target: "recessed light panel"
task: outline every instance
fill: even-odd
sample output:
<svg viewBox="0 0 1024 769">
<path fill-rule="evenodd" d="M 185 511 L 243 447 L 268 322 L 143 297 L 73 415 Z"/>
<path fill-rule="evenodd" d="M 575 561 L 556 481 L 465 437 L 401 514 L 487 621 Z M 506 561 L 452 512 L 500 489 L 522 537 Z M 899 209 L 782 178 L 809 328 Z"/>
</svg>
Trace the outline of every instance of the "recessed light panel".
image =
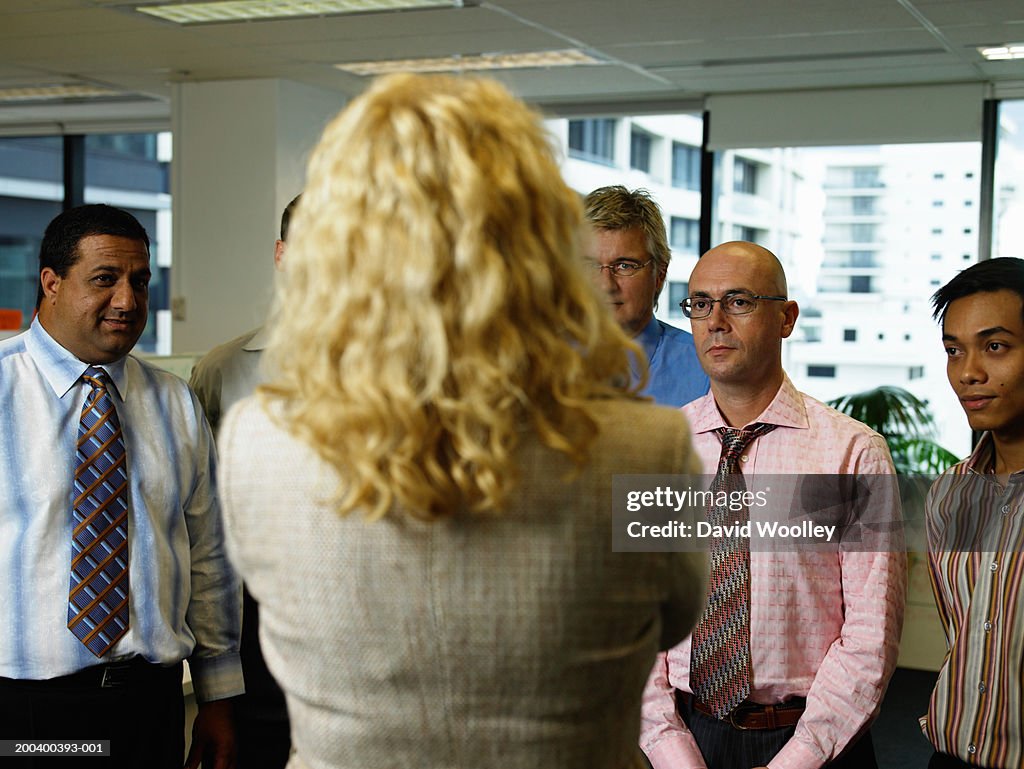
<svg viewBox="0 0 1024 769">
<path fill-rule="evenodd" d="M 1013 43 L 1000 46 L 980 47 L 977 49 L 986 59 L 994 61 L 1005 60 L 1024 59 L 1024 43 Z"/>
<path fill-rule="evenodd" d="M 475 71 L 593 65 L 600 65 L 606 62 L 577 49 L 511 54 L 458 55 L 447 57 L 338 63 L 335 68 L 361 76 L 378 75 L 399 72 L 432 72 Z"/>
<path fill-rule="evenodd" d="M 118 92 L 110 89 L 88 85 L 47 85 L 49 86 L 17 87 L 0 89 L 0 102 L 10 103 L 15 102 L 86 98 L 98 98 L 122 95 Z"/>
<path fill-rule="evenodd" d="M 196 24 L 233 22 L 383 12 L 416 9 L 461 7 L 465 4 L 459 0 L 220 0 L 222 1 L 136 6 L 136 11 L 154 16 L 179 24 Z"/>
</svg>

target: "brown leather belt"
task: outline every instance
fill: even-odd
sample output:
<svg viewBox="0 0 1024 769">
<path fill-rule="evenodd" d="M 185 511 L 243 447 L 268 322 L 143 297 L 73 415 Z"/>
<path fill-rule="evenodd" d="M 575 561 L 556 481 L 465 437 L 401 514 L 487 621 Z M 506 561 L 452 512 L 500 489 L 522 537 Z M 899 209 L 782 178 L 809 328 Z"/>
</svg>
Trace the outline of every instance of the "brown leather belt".
<svg viewBox="0 0 1024 769">
<path fill-rule="evenodd" d="M 744 701 L 723 720 L 740 730 L 760 730 L 787 727 L 796 725 L 805 710 L 806 702 L 805 698 L 795 698 L 783 703 L 767 705 Z M 676 689 L 677 704 L 681 707 L 685 706 L 712 718 L 718 718 L 711 709 L 691 694 Z"/>
</svg>

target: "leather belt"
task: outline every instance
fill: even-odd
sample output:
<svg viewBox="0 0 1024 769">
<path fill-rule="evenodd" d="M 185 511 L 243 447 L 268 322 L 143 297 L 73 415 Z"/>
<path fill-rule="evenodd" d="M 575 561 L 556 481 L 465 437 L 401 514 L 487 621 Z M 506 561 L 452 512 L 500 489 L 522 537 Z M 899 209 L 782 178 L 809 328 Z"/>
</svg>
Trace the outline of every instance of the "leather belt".
<svg viewBox="0 0 1024 769">
<path fill-rule="evenodd" d="M 805 710 L 806 702 L 805 698 L 794 698 L 783 703 L 766 705 L 746 701 L 741 704 L 722 720 L 731 724 L 734 728 L 742 730 L 761 730 L 788 727 L 796 725 Z M 710 708 L 691 694 L 676 689 L 677 704 L 681 707 L 686 706 L 718 721 L 717 717 Z"/>
<path fill-rule="evenodd" d="M 167 667 L 151 663 L 140 657 L 131 658 L 90 667 L 72 674 L 49 679 L 36 680 L 22 679 L 9 681 L 21 688 L 46 689 L 50 688 L 73 689 L 120 688 L 132 686 L 146 686 L 162 680 L 176 680 L 180 682 L 182 678 L 182 662 Z"/>
</svg>

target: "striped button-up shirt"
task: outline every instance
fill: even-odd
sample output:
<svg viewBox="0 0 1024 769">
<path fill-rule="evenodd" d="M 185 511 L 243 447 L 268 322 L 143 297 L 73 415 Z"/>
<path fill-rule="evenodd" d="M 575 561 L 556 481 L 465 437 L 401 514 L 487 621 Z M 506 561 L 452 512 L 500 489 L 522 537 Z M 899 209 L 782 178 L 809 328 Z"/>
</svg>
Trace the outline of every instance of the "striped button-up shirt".
<svg viewBox="0 0 1024 769">
<path fill-rule="evenodd" d="M 0 626 L 0 676 L 13 679 L 46 679 L 73 673 L 98 663 L 136 656 L 165 665 L 188 659 L 197 697 L 201 702 L 233 696 L 243 691 L 238 645 L 240 626 L 240 585 L 224 554 L 222 527 L 214 484 L 215 458 L 211 435 L 197 400 L 181 379 L 130 356 L 102 367 L 107 371 L 125 442 L 129 475 L 130 628 L 100 661 L 67 629 L 74 468 L 79 419 L 88 388 L 80 379 L 87 366 L 49 336 L 36 319 L 28 331 L 0 343 Z"/>
<path fill-rule="evenodd" d="M 993 473 L 993 443 L 986 433 L 970 457 L 949 469 L 931 488 L 927 505 L 930 571 L 937 606 L 949 648 L 922 724 L 926 735 L 938 751 L 954 755 L 971 764 L 1000 769 L 1019 769 L 1024 763 L 1024 592 L 1024 470 L 1010 475 L 1005 487 Z"/>
<path fill-rule="evenodd" d="M 841 541 L 835 550 L 751 550 L 751 701 L 765 704 L 782 702 L 793 697 L 806 697 L 806 708 L 793 736 L 769 763 L 770 769 L 818 769 L 854 740 L 876 715 L 897 658 L 905 600 L 906 558 L 899 532 L 894 532 L 869 549 Z M 884 439 L 860 423 L 797 391 L 787 376 L 774 400 L 755 421 L 777 425 L 775 430 L 755 440 L 743 453 L 740 466 L 744 475 L 889 475 L 895 471 Z M 646 690 L 642 712 L 641 745 L 655 769 L 704 769 L 701 750 L 675 708 L 674 689 L 689 692 L 690 640 L 659 655 Z M 706 468 L 717 467 L 722 444 L 714 430 L 726 425 L 711 393 L 683 407 L 692 429 L 694 444 Z M 876 522 L 898 522 L 900 515 L 898 500 L 891 496 L 886 509 L 873 509 Z"/>
</svg>

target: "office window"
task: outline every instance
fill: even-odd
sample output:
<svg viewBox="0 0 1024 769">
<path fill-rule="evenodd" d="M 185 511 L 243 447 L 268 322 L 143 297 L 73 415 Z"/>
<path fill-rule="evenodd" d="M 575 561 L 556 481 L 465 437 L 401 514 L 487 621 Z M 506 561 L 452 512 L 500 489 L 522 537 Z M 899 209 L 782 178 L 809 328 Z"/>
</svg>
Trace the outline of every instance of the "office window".
<svg viewBox="0 0 1024 769">
<path fill-rule="evenodd" d="M 908 379 L 913 380 L 920 379 L 924 377 L 924 366 L 915 366 L 909 368 L 908 373 Z"/>
<path fill-rule="evenodd" d="M 606 165 L 612 165 L 614 161 L 615 133 L 616 120 L 612 118 L 597 118 L 599 119 L 575 120 L 569 121 L 568 142 L 570 156 Z"/>
<path fill-rule="evenodd" d="M 844 329 L 843 336 L 844 342 L 855 342 L 857 339 L 857 329 L 848 328 Z"/>
<path fill-rule="evenodd" d="M 78 146 L 84 146 L 84 189 L 75 192 L 89 202 L 110 202 L 133 213 L 150 235 L 153 279 L 150 287 L 149 318 L 137 348 L 147 352 L 170 352 L 170 339 L 159 339 L 157 313 L 167 310 L 170 262 L 168 244 L 160 240 L 170 229 L 169 134 L 89 134 Z M 0 138 L 0 187 L 6 190 L 0 197 L 0 309 L 14 310 L 21 318 L 21 328 L 27 328 L 33 316 L 38 286 L 38 252 L 44 228 L 62 210 L 64 197 L 63 159 L 64 139 L 59 136 Z"/>
<path fill-rule="evenodd" d="M 737 157 L 734 162 L 734 183 L 733 188 L 735 192 L 753 195 L 758 194 L 758 178 L 760 170 L 758 164 L 745 159 Z"/>
<path fill-rule="evenodd" d="M 630 168 L 648 173 L 651 171 L 651 151 L 653 141 L 651 135 L 634 127 L 631 132 L 630 163 Z"/>
<path fill-rule="evenodd" d="M 696 253 L 699 249 L 699 220 L 672 216 L 670 220 L 670 244 L 673 249 L 690 253 Z"/>
<path fill-rule="evenodd" d="M 853 170 L 853 186 L 857 188 L 877 188 L 883 186 L 880 174 L 880 169 L 877 167 L 855 167 Z"/>
<path fill-rule="evenodd" d="M 861 243 L 868 243 L 876 240 L 876 228 L 875 224 L 858 222 L 851 225 L 850 233 L 852 242 Z"/>
<path fill-rule="evenodd" d="M 734 239 L 744 241 L 761 244 L 764 245 L 765 240 L 764 231 L 757 228 L 741 225 L 737 225 L 734 229 Z"/>
<path fill-rule="evenodd" d="M 807 365 L 807 377 L 828 378 L 834 378 L 836 375 L 836 367 L 833 365 Z"/>
<path fill-rule="evenodd" d="M 866 196 L 855 196 L 851 198 L 852 204 L 852 213 L 859 215 L 871 215 L 877 213 L 877 198 Z"/>
<path fill-rule="evenodd" d="M 688 282 L 684 281 L 672 281 L 668 282 L 669 300 L 668 314 L 670 318 L 683 318 L 685 317 L 679 304 L 688 297 Z"/>
<path fill-rule="evenodd" d="M 870 293 L 872 290 L 872 281 L 871 276 L 850 276 L 850 293 Z"/>
<path fill-rule="evenodd" d="M 673 186 L 696 191 L 700 189 L 701 159 L 700 148 L 673 141 L 672 150 L 672 182 Z"/>
</svg>

